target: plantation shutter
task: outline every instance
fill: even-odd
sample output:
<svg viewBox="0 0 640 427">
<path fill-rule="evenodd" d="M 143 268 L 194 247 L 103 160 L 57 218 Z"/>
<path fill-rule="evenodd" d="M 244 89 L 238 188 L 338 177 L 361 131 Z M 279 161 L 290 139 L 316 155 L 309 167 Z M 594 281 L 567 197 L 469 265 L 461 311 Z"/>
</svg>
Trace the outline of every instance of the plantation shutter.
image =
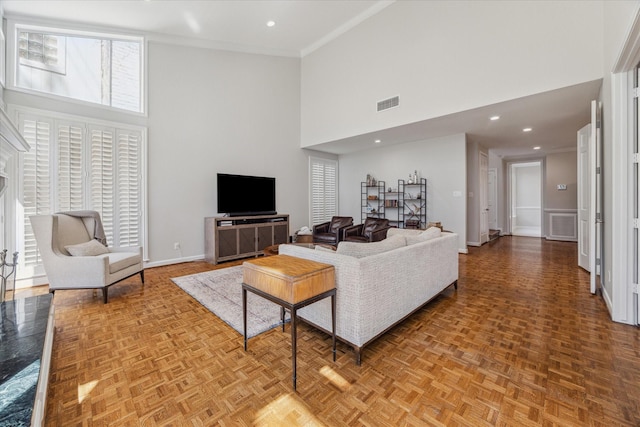
<svg viewBox="0 0 640 427">
<path fill-rule="evenodd" d="M 94 210 L 100 213 L 105 233 L 107 240 L 110 244 L 117 245 L 113 238 L 114 234 L 114 217 L 115 213 L 114 180 L 115 176 L 114 165 L 114 139 L 115 129 L 95 126 L 89 127 L 90 141 L 90 187 L 91 191 L 90 202 L 90 209 Z"/>
<path fill-rule="evenodd" d="M 312 157 L 310 160 L 311 201 L 311 221 L 312 225 L 318 224 L 323 222 L 330 221 L 333 216 L 337 215 L 338 206 L 337 195 L 337 161 Z"/>
<path fill-rule="evenodd" d="M 57 196 L 57 210 L 62 211 L 79 210 L 83 209 L 84 203 L 83 178 L 83 126 L 64 123 L 57 123 L 57 132 L 58 136 L 57 141 L 57 175 L 58 179 L 57 186 L 58 191 Z"/>
<path fill-rule="evenodd" d="M 24 227 L 23 231 L 24 245 L 21 257 L 22 266 L 35 267 L 40 261 L 34 234 L 29 219 L 29 215 L 50 214 L 52 205 L 51 187 L 52 177 L 50 166 L 50 153 L 53 135 L 53 121 L 25 115 L 19 121 L 21 133 L 32 149 L 22 154 L 23 179 L 22 184 L 22 201 L 24 216 Z"/>
<path fill-rule="evenodd" d="M 15 221 L 22 235 L 17 249 L 20 253 L 19 279 L 42 273 L 42 267 L 28 216 L 63 211 L 88 209 L 97 211 L 101 216 L 109 246 L 139 246 L 144 242 L 143 218 L 144 184 L 143 169 L 144 129 L 126 126 L 97 124 L 81 117 L 58 115 L 44 111 L 36 112 L 17 110 L 18 127 L 30 146 L 30 151 L 21 154 L 21 197 L 23 210 Z"/>
<path fill-rule="evenodd" d="M 141 132 L 118 130 L 117 135 L 117 169 L 118 177 L 117 207 L 119 223 L 117 240 L 119 246 L 128 246 L 139 245 L 141 241 L 141 175 Z"/>
</svg>

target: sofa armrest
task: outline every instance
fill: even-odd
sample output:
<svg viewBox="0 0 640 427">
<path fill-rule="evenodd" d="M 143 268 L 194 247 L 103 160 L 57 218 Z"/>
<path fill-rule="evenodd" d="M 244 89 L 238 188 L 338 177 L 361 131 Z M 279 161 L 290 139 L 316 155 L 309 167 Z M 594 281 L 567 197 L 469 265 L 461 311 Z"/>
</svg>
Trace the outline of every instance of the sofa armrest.
<svg viewBox="0 0 640 427">
<path fill-rule="evenodd" d="M 370 242 L 377 242 L 386 239 L 387 233 L 390 227 L 391 226 L 379 229 L 372 232 L 370 238 Z"/>
<path fill-rule="evenodd" d="M 321 223 L 313 226 L 313 233 L 327 233 L 329 230 L 330 222 L 324 222 L 326 223 Z"/>
<path fill-rule="evenodd" d="M 363 224 L 356 224 L 358 225 L 348 226 L 343 229 L 343 233 L 342 236 L 344 240 L 347 237 L 357 235 L 361 235 Z"/>
<path fill-rule="evenodd" d="M 109 270 L 109 259 L 107 254 L 95 256 L 72 256 L 56 253 L 51 253 L 47 260 L 43 260 L 45 269 L 51 290 L 69 288 L 97 288 L 105 286 Z"/>
</svg>

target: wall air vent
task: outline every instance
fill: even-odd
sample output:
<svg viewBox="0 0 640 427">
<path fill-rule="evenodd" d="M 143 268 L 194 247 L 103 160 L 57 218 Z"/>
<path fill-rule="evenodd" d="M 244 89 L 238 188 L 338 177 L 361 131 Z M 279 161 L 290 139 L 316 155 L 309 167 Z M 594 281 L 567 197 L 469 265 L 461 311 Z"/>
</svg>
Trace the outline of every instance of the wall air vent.
<svg viewBox="0 0 640 427">
<path fill-rule="evenodd" d="M 395 96 L 395 97 L 380 101 L 377 104 L 377 110 L 378 112 L 389 109 L 395 107 L 399 106 L 399 96 Z"/>
</svg>

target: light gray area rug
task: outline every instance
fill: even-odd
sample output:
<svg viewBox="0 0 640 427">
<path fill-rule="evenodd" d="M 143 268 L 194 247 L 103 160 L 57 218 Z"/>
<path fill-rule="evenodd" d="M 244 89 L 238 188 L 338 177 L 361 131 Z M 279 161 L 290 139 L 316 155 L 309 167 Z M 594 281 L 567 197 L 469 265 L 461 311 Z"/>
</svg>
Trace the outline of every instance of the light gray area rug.
<svg viewBox="0 0 640 427">
<path fill-rule="evenodd" d="M 242 335 L 243 331 L 242 292 L 243 266 L 235 266 L 227 268 L 184 276 L 170 279 L 177 285 L 226 323 Z M 281 325 L 280 314 L 280 306 L 253 293 L 247 291 L 247 336 L 252 337 Z M 288 311 L 286 320 L 290 320 Z"/>
</svg>

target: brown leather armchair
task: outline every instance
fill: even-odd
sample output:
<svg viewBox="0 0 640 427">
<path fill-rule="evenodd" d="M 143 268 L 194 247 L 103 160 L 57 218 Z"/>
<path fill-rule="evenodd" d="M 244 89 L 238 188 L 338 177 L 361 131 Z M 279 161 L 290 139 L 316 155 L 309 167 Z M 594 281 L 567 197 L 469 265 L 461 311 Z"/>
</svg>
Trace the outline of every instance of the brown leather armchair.
<svg viewBox="0 0 640 427">
<path fill-rule="evenodd" d="M 331 221 L 319 224 L 313 226 L 313 243 L 321 243 L 333 245 L 337 245 L 342 239 L 344 229 L 349 226 L 353 225 L 353 217 L 333 216 Z"/>
<path fill-rule="evenodd" d="M 386 238 L 387 232 L 390 227 L 388 219 L 368 217 L 363 224 L 360 224 L 349 227 L 344 230 L 344 241 L 359 242 L 375 242 L 383 240 Z"/>
</svg>

